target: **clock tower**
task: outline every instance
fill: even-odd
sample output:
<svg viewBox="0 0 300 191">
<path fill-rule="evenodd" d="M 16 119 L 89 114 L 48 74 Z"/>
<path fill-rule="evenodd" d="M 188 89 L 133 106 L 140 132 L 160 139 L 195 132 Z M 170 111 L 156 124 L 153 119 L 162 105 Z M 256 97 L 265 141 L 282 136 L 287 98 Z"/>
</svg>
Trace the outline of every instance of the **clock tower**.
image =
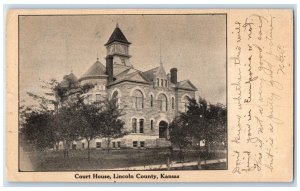
<svg viewBox="0 0 300 191">
<path fill-rule="evenodd" d="M 128 42 L 128 41 L 123 33 L 117 24 L 115 29 L 110 37 L 108 41 L 105 45 L 107 50 L 107 56 L 113 56 L 113 64 L 118 64 L 127 66 L 131 66 L 129 59 L 131 57 L 129 54 L 129 45 L 132 43 Z"/>
</svg>

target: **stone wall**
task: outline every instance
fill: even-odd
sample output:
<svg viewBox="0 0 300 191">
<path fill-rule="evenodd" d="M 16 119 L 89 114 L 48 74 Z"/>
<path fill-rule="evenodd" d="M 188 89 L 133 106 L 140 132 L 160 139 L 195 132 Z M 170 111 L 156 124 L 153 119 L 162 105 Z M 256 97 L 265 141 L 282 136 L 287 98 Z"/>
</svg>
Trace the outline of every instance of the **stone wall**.
<svg viewBox="0 0 300 191">
<path fill-rule="evenodd" d="M 123 137 L 112 141 L 117 146 L 117 142 L 120 142 L 122 148 L 127 147 L 133 148 L 133 142 L 137 141 L 138 144 L 137 149 L 141 146 L 141 142 L 144 142 L 146 148 L 162 147 L 166 147 L 170 146 L 170 142 L 167 139 L 159 138 L 159 124 L 162 120 L 168 124 L 172 122 L 172 121 L 179 112 L 184 110 L 183 98 L 187 96 L 193 99 L 196 93 L 192 91 L 180 90 L 175 91 L 175 87 L 155 87 L 152 85 L 138 83 L 125 82 L 108 87 L 107 89 L 101 90 L 97 87 L 91 90 L 88 94 L 92 94 L 92 100 L 96 101 L 96 94 L 101 93 L 102 96 L 111 98 L 113 93 L 117 91 L 119 98 L 118 102 L 121 109 L 124 107 L 124 113 L 125 115 L 120 118 L 125 122 L 125 127 L 126 131 L 132 132 L 132 119 L 137 118 L 137 133 L 132 133 Z M 142 91 L 143 97 L 143 108 L 134 108 L 133 92 L 136 90 Z M 160 94 L 164 94 L 167 98 L 167 111 L 161 111 L 158 99 Z M 106 85 L 106 79 L 94 79 L 92 80 L 86 80 L 81 83 L 87 83 L 87 82 L 100 85 Z M 96 148 L 96 142 L 101 142 L 101 147 L 106 149 L 106 142 L 102 139 L 97 139 L 90 142 L 90 148 Z M 82 144 L 83 142 L 86 149 L 88 143 L 83 140 L 75 142 L 76 146 L 76 149 L 83 149 Z M 139 120 L 144 118 L 144 132 L 140 134 Z M 151 106 L 151 94 L 153 97 L 153 106 Z M 173 109 L 172 107 L 172 97 L 175 101 Z M 153 120 L 153 127 L 151 130 L 151 120 Z M 112 147 L 111 143 L 110 147 Z"/>
</svg>

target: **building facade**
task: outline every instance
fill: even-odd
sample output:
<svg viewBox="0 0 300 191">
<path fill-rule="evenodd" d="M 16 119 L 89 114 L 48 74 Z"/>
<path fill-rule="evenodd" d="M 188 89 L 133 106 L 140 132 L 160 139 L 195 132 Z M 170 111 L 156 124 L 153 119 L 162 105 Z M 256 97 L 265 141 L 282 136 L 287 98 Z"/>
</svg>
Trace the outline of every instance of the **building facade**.
<svg viewBox="0 0 300 191">
<path fill-rule="evenodd" d="M 169 134 L 168 125 L 175 117 L 180 112 L 186 110 L 188 98 L 194 98 L 197 89 L 188 79 L 183 81 L 177 81 L 177 68 L 173 68 L 167 73 L 164 68 L 162 63 L 159 63 L 157 67 L 147 71 L 142 71 L 134 68 L 134 63 L 131 63 L 129 51 L 131 43 L 127 39 L 121 30 L 117 25 L 109 39 L 105 45 L 107 50 L 106 61 L 104 66 L 98 59 L 77 81 L 81 84 L 90 83 L 94 84 L 94 89 L 90 90 L 86 96 L 88 102 L 92 103 L 107 98 L 116 99 L 119 107 L 124 108 L 124 114 L 121 118 L 125 123 L 125 129 L 131 133 L 121 138 L 116 139 L 112 141 L 110 147 L 115 148 L 144 148 L 167 147 L 171 145 L 168 140 Z M 106 148 L 106 143 L 101 139 L 96 139 L 91 142 L 91 148 Z M 86 149 L 87 145 L 83 139 L 82 141 L 73 142 L 73 148 L 80 149 Z M 72 76 L 74 80 L 78 79 L 74 76 Z"/>
</svg>

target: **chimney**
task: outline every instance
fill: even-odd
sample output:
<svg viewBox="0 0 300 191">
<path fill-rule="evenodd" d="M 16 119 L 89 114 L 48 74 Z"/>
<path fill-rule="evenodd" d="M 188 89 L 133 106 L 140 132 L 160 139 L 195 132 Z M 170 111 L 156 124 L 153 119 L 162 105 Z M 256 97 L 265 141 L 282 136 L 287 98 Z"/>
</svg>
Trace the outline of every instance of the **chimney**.
<svg viewBox="0 0 300 191">
<path fill-rule="evenodd" d="M 177 84 L 177 68 L 171 68 L 170 72 L 171 74 L 171 82 L 175 84 Z"/>
<path fill-rule="evenodd" d="M 113 56 L 108 55 L 106 58 L 106 73 L 108 76 L 108 83 L 111 83 L 113 80 Z"/>
</svg>

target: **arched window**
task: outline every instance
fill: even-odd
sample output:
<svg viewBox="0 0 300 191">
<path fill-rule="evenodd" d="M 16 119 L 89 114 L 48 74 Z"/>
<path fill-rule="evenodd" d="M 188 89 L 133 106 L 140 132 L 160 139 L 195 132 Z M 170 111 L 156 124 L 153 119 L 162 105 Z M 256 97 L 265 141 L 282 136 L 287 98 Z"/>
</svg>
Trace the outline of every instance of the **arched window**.
<svg viewBox="0 0 300 191">
<path fill-rule="evenodd" d="M 158 103 L 160 104 L 158 104 L 160 108 L 161 111 L 167 111 L 168 107 L 167 109 L 167 99 L 166 95 L 162 94 L 161 93 L 158 97 Z"/>
<path fill-rule="evenodd" d="M 139 90 L 134 90 L 133 95 L 132 93 L 133 99 L 134 108 L 141 109 L 144 107 L 143 100 L 143 95 L 141 91 Z"/>
<path fill-rule="evenodd" d="M 166 78 L 165 81 L 165 87 L 168 87 L 168 84 Z"/>
<path fill-rule="evenodd" d="M 157 78 L 157 87 L 159 87 L 159 82 L 160 82 L 159 78 Z"/>
<path fill-rule="evenodd" d="M 153 130 L 154 128 L 154 121 L 152 119 L 150 122 L 150 129 Z"/>
<path fill-rule="evenodd" d="M 165 80 L 161 79 L 161 87 L 165 86 L 164 85 L 164 81 Z"/>
<path fill-rule="evenodd" d="M 140 125 L 139 133 L 144 133 L 144 119 L 140 119 L 139 123 Z"/>
<path fill-rule="evenodd" d="M 119 96 L 117 91 L 115 91 L 112 96 L 112 101 L 114 102 L 117 107 L 118 107 L 119 103 Z"/>
<path fill-rule="evenodd" d="M 134 118 L 132 120 L 132 131 L 133 133 L 137 133 L 137 120 L 138 119 Z"/>
<path fill-rule="evenodd" d="M 183 111 L 185 112 L 188 111 L 189 101 L 190 98 L 187 96 L 186 95 L 183 99 L 183 109 L 184 107 Z"/>
<path fill-rule="evenodd" d="M 175 109 L 175 101 L 173 96 L 172 98 L 172 104 L 171 102 L 172 106 L 172 109 Z"/>
<path fill-rule="evenodd" d="M 153 95 L 151 95 L 150 98 L 150 106 L 153 107 Z"/>
</svg>

